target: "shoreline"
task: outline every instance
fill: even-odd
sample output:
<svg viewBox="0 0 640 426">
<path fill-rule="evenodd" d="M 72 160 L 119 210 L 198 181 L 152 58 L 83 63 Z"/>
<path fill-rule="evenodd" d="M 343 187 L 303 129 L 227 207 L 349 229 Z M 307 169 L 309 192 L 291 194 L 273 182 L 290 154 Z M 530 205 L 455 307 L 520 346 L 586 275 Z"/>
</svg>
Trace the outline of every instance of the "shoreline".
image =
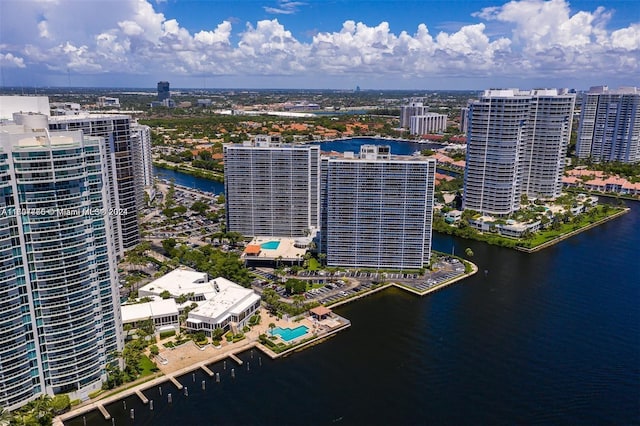
<svg viewBox="0 0 640 426">
<path fill-rule="evenodd" d="M 152 166 L 171 171 L 181 173 L 195 177 L 209 180 L 214 181 L 221 183 L 224 183 L 224 175 L 218 176 L 215 172 L 204 169 L 200 169 L 190 166 L 186 166 L 173 163 L 168 163 L 164 161 L 152 161 Z"/>
<path fill-rule="evenodd" d="M 505 240 L 510 241 L 517 241 L 516 245 L 510 246 L 508 245 L 496 244 L 481 238 L 466 237 L 458 235 L 454 232 L 449 233 L 438 230 L 434 228 L 433 230 L 438 233 L 443 235 L 447 235 L 463 239 L 463 240 L 474 241 L 527 253 L 533 253 L 552 246 L 560 242 L 587 230 L 591 229 L 604 223 L 617 218 L 631 211 L 629 207 L 622 208 L 622 210 L 600 219 L 595 222 L 586 225 L 575 230 L 557 236 L 550 240 L 533 247 L 525 247 L 517 245 L 521 240 L 516 240 L 505 237 L 500 237 Z M 484 232 L 477 235 L 483 236 Z"/>
<path fill-rule="evenodd" d="M 527 253 L 533 253 L 544 249 L 552 246 L 558 243 L 581 233 L 582 232 L 592 229 L 602 224 L 628 213 L 631 209 L 628 207 L 610 216 L 601 219 L 595 222 L 578 229 L 570 232 L 566 234 L 561 235 L 551 240 L 532 248 L 527 248 L 518 246 L 514 247 L 516 250 Z"/>
<path fill-rule="evenodd" d="M 141 378 L 142 382 L 138 384 L 134 384 L 121 390 L 115 390 L 102 398 L 84 401 L 76 408 L 53 418 L 53 426 L 63 426 L 65 421 L 71 420 L 89 412 L 96 410 L 102 414 L 106 421 L 112 418 L 106 409 L 105 406 L 124 399 L 133 395 L 137 395 L 145 405 L 149 401 L 141 392 L 171 381 L 177 388 L 180 383 L 177 378 L 197 370 L 202 369 L 210 375 L 208 366 L 231 358 L 236 363 L 241 364 L 236 355 L 246 352 L 255 348 L 259 350 L 272 359 L 283 358 L 291 354 L 319 344 L 333 337 L 338 333 L 351 326 L 351 321 L 339 315 L 346 322 L 341 325 L 277 353 L 268 348 L 257 340 L 247 341 L 237 347 L 230 347 L 225 351 L 214 355 L 203 361 L 198 361 L 168 374 L 158 373 L 150 378 Z M 477 265 L 467 260 L 462 261 L 471 264 L 471 271 L 463 273 L 433 287 L 421 292 L 401 284 L 392 282 L 376 287 L 326 306 L 332 309 L 358 300 L 391 287 L 395 287 L 421 297 L 442 289 L 450 285 L 474 275 L 478 270 Z"/>
</svg>

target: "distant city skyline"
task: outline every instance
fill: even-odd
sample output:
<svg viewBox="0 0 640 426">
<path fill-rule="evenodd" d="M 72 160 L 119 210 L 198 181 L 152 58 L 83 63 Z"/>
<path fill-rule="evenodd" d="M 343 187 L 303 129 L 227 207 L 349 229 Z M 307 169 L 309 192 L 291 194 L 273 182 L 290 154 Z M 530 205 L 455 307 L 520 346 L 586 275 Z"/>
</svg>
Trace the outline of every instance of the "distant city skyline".
<svg viewBox="0 0 640 426">
<path fill-rule="evenodd" d="M 300 1 L 278 0 L 248 1 L 99 0 L 87 2 L 64 0 L 53 2 L 2 0 L 0 4 L 0 86 L 105 87 L 155 87 L 158 81 L 169 81 L 174 88 L 337 89 L 379 89 L 478 90 L 490 87 L 567 87 L 582 90 L 598 84 L 640 86 L 640 9 L 636 2 L 621 0 L 528 0 L 418 1 L 408 0 Z"/>
</svg>

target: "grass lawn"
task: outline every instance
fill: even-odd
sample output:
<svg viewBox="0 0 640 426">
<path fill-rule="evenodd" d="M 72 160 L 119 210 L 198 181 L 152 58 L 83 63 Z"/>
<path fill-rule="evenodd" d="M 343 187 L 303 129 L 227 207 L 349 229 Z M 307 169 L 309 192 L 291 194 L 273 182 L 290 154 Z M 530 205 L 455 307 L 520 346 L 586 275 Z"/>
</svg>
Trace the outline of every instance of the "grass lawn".
<svg viewBox="0 0 640 426">
<path fill-rule="evenodd" d="M 307 282 L 307 291 L 313 289 L 324 287 L 325 284 L 311 284 L 311 282 Z"/>
<path fill-rule="evenodd" d="M 308 261 L 308 268 L 306 268 L 310 271 L 314 271 L 319 269 L 320 265 L 320 264 L 317 259 L 316 259 L 312 257 Z"/>
<path fill-rule="evenodd" d="M 581 215 L 578 222 L 563 224 L 562 225 L 560 230 L 544 230 L 537 233 L 529 242 L 531 247 L 535 247 L 548 241 L 552 240 L 557 237 L 567 234 L 585 227 L 605 218 L 618 213 L 622 209 L 616 208 L 610 208 L 605 211 L 602 206 L 598 206 L 592 216 L 588 214 Z"/>
<path fill-rule="evenodd" d="M 141 369 L 140 377 L 143 377 L 148 376 L 152 374 L 158 370 L 157 366 L 145 355 L 142 355 L 139 364 L 139 366 Z"/>
</svg>

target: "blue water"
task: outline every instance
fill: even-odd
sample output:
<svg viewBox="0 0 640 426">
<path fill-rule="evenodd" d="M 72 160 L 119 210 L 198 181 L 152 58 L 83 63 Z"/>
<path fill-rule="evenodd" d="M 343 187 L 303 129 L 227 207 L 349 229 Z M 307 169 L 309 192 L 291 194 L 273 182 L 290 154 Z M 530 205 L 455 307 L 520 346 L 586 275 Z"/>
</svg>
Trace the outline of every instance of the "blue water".
<svg viewBox="0 0 640 426">
<path fill-rule="evenodd" d="M 166 169 L 159 168 L 154 166 L 153 169 L 154 175 L 161 179 L 174 180 L 175 184 L 198 189 L 204 191 L 210 192 L 217 195 L 224 192 L 224 183 L 212 180 L 200 178 Z"/>
<path fill-rule="evenodd" d="M 391 145 L 391 154 L 404 155 L 410 155 L 418 151 L 430 148 L 436 148 L 440 146 L 435 144 L 421 144 L 413 142 L 380 139 L 364 138 L 354 138 L 345 140 L 325 142 L 319 144 L 322 151 L 335 151 L 339 152 L 350 151 L 359 152 L 360 146 L 366 144 Z M 196 177 L 171 170 L 153 167 L 154 174 L 161 179 L 174 180 L 176 184 L 194 188 L 216 194 L 224 193 L 224 183 Z"/>
<path fill-rule="evenodd" d="M 260 244 L 261 248 L 268 250 L 276 250 L 279 246 L 280 242 L 278 241 L 270 241 Z"/>
<path fill-rule="evenodd" d="M 392 155 L 411 155 L 417 151 L 442 147 L 442 145 L 427 143 L 419 143 L 407 141 L 367 138 L 354 138 L 352 139 L 338 140 L 319 143 L 322 151 L 326 152 L 333 151 L 340 152 L 351 151 L 356 153 L 360 151 L 360 146 L 367 144 L 380 145 L 390 145 Z"/>
<path fill-rule="evenodd" d="M 293 329 L 289 328 L 279 328 L 281 327 L 274 328 L 271 332 L 272 335 L 278 335 L 284 340 L 288 342 L 295 339 L 300 337 L 307 333 L 308 329 L 306 326 L 300 326 Z"/>
</svg>

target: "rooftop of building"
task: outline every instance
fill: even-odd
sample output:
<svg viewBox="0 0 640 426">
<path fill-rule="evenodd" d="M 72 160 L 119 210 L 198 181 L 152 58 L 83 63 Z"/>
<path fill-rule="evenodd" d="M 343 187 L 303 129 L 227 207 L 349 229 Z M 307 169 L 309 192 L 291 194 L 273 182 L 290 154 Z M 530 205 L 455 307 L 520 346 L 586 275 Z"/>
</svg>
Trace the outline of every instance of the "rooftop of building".
<svg viewBox="0 0 640 426">
<path fill-rule="evenodd" d="M 100 113 L 81 112 L 76 114 L 51 116 L 49 119 L 50 123 L 64 123 L 74 121 L 85 121 L 95 119 L 131 119 L 131 116 L 126 114 Z"/>
<path fill-rule="evenodd" d="M 190 311 L 190 316 L 200 316 L 210 318 L 219 318 L 228 313 L 235 314 L 239 314 L 260 300 L 260 296 L 255 293 L 252 289 L 242 287 L 226 279 L 219 277 L 214 280 L 217 290 L 209 295 L 205 301 L 198 303 L 198 307 Z M 190 322 L 194 322 L 194 318 L 190 318 Z"/>
<path fill-rule="evenodd" d="M 173 315 L 178 315 L 178 308 L 175 300 L 170 298 L 168 299 L 154 298 L 152 301 L 148 302 L 132 304 L 126 304 L 121 306 L 122 320 L 124 324 L 128 323 L 146 320 L 152 318 Z"/>
<path fill-rule="evenodd" d="M 435 158 L 428 158 L 415 155 L 396 155 L 392 154 L 388 145 L 361 145 L 359 154 L 351 151 L 347 151 L 342 153 L 334 151 L 328 152 L 322 152 L 322 157 L 332 160 L 364 161 L 405 162 L 420 162 L 422 163 L 431 161 L 435 162 Z M 387 150 L 383 150 L 386 146 Z"/>
<path fill-rule="evenodd" d="M 559 89 L 553 88 L 541 89 L 521 90 L 517 88 L 509 88 L 507 89 L 489 89 L 484 91 L 483 96 L 485 98 L 502 98 L 525 97 L 557 96 L 565 96 L 569 95 L 573 96 L 573 94 L 569 93 L 567 89 Z"/>
<path fill-rule="evenodd" d="M 201 297 L 205 298 L 197 303 L 198 307 L 191 311 L 190 315 L 217 319 L 229 313 L 238 314 L 261 299 L 252 289 L 243 287 L 223 277 L 219 277 L 209 280 L 207 274 L 189 270 L 185 268 L 179 268 L 171 272 L 139 289 L 139 295 L 158 295 L 166 290 L 174 297 L 191 293 L 196 297 Z M 184 305 L 191 305 L 193 301 L 187 301 Z M 190 318 L 191 323 L 199 320 Z M 141 314 L 144 308 L 138 308 Z M 176 300 L 171 299 L 174 305 Z"/>
<path fill-rule="evenodd" d="M 196 295 L 204 294 L 212 291 L 212 286 L 210 286 L 207 273 L 189 270 L 185 268 L 178 268 L 140 288 L 139 291 L 145 294 L 159 294 L 164 291 L 168 291 L 174 297 L 181 295 L 192 293 Z"/>
<path fill-rule="evenodd" d="M 611 89 L 607 86 L 593 86 L 589 88 L 588 94 L 632 94 L 630 95 L 636 94 L 640 95 L 640 87 L 629 86 L 625 87 L 620 87 L 616 89 Z"/>
</svg>

